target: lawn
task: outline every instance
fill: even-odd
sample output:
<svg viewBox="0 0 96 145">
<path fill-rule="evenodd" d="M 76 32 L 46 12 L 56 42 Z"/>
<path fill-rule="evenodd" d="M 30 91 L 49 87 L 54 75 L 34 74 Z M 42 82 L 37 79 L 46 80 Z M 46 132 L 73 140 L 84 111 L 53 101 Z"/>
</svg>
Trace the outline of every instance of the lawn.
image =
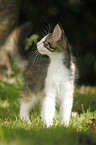
<svg viewBox="0 0 96 145">
<path fill-rule="evenodd" d="M 44 127 L 40 117 L 40 111 L 37 105 L 31 112 L 30 115 L 31 120 L 31 124 L 25 123 L 24 123 L 20 120 L 18 116 L 19 114 L 19 101 L 22 83 L 22 82 L 19 75 L 12 84 L 8 83 L 11 81 L 7 82 L 0 82 L 0 145 L 64 145 L 92 145 L 96 145 L 96 87 L 84 86 L 78 86 L 75 92 L 74 97 L 74 103 L 72 113 L 72 115 L 69 127 L 64 127 L 64 125 L 60 125 L 59 122 L 58 111 L 56 112 L 53 127 L 48 128 Z"/>
</svg>

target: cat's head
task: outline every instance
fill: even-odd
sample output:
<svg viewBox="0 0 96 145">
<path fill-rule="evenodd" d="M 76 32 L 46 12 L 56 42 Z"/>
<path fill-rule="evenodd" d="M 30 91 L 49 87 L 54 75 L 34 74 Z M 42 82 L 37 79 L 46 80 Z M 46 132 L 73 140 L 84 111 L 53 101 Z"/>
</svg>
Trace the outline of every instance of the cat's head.
<svg viewBox="0 0 96 145">
<path fill-rule="evenodd" d="M 64 50 L 65 47 L 66 49 L 66 39 L 64 33 L 64 31 L 60 28 L 61 27 L 57 24 L 54 29 L 53 32 L 54 33 L 51 33 L 42 38 L 41 41 L 40 40 L 37 44 L 37 48 L 40 53 L 44 55 L 49 55 L 49 56 L 53 53 L 59 52 L 57 53 L 65 51 Z"/>
</svg>

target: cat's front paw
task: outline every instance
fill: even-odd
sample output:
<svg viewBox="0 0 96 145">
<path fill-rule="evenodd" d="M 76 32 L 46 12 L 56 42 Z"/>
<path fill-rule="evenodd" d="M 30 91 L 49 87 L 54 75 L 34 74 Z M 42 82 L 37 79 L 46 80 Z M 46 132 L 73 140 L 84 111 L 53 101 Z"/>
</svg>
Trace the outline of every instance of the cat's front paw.
<svg viewBox="0 0 96 145">
<path fill-rule="evenodd" d="M 42 117 L 42 121 L 44 125 L 44 127 L 47 127 L 48 128 L 53 126 L 53 120 L 46 119 Z"/>
<path fill-rule="evenodd" d="M 66 127 L 70 126 L 69 125 L 70 120 L 64 121 L 65 120 L 60 120 L 60 123 Z"/>
<path fill-rule="evenodd" d="M 26 122 L 29 124 L 31 124 L 31 122 L 28 116 L 24 116 L 20 114 L 19 117 L 22 121 L 23 119 L 23 122 L 27 123 Z"/>
<path fill-rule="evenodd" d="M 53 126 L 53 122 L 44 122 L 44 126 L 46 126 L 48 128 Z"/>
</svg>

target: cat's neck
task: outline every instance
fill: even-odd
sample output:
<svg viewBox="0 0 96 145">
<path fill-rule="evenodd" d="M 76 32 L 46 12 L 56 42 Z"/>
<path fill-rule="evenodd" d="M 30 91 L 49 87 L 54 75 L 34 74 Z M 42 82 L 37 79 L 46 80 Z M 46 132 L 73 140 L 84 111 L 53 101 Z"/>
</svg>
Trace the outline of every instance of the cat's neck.
<svg viewBox="0 0 96 145">
<path fill-rule="evenodd" d="M 64 54 L 62 53 L 54 53 L 50 55 L 50 58 L 51 62 L 57 62 L 55 61 L 61 62 L 64 58 Z"/>
</svg>

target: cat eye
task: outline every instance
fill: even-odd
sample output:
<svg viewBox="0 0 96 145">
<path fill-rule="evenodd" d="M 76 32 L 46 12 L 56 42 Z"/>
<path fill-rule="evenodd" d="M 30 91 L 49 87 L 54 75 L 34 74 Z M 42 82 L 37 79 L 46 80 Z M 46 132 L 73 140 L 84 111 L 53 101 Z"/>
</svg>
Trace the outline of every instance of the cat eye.
<svg viewBox="0 0 96 145">
<path fill-rule="evenodd" d="M 44 44 L 45 47 L 49 46 L 49 42 L 45 41 Z"/>
<path fill-rule="evenodd" d="M 44 47 L 45 47 L 50 51 L 52 52 L 56 49 L 52 48 L 52 47 L 50 43 L 46 41 L 42 42 L 44 43 Z"/>
<path fill-rule="evenodd" d="M 47 43 L 50 48 L 51 48 L 51 45 L 48 41 Z"/>
</svg>

